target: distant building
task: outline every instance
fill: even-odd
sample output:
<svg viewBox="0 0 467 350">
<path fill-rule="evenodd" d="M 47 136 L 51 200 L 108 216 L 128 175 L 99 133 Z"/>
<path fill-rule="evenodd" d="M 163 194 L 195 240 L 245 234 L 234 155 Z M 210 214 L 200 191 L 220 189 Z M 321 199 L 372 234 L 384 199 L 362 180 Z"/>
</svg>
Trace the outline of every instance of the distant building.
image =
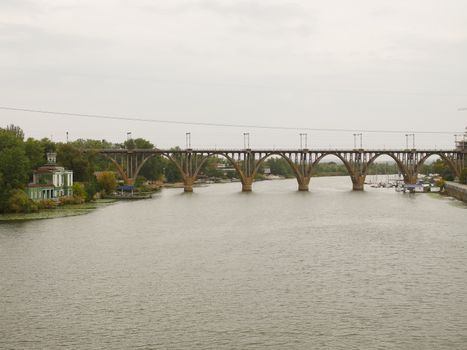
<svg viewBox="0 0 467 350">
<path fill-rule="evenodd" d="M 27 192 L 30 198 L 35 201 L 51 199 L 58 200 L 58 198 L 65 196 L 72 196 L 73 194 L 72 188 L 73 184 L 73 171 L 67 170 L 63 167 L 56 165 L 56 153 L 47 153 L 47 164 L 38 168 L 33 174 L 33 182 L 28 185 Z"/>
</svg>

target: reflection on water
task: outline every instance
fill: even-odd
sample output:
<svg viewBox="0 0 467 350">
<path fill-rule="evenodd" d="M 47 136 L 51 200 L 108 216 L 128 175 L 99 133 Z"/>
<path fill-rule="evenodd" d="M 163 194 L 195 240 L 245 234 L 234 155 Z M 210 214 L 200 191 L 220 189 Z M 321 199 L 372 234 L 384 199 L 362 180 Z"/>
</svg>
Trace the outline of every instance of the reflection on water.
<svg viewBox="0 0 467 350">
<path fill-rule="evenodd" d="M 129 203 L 121 202 L 84 216 L 32 222 L 0 225 L 0 349 L 104 348 L 109 349 L 233 349 L 303 349 L 318 348 L 341 349 L 459 349 L 467 347 L 467 213 L 465 205 L 452 205 L 453 200 L 431 195 L 403 195 L 391 189 L 369 189 L 362 193 L 352 192 L 349 178 L 318 178 L 312 180 L 310 193 L 298 193 L 295 180 L 254 183 L 254 193 L 242 194 L 238 183 L 197 188 L 192 195 L 184 195 L 178 190 L 165 190 L 151 200 Z"/>
</svg>

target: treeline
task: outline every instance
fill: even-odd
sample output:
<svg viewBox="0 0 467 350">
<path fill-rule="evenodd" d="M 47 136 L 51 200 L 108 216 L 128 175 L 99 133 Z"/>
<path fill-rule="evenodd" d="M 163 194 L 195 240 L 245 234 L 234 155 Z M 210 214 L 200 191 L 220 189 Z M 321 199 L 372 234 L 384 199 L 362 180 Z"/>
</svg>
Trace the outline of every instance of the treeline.
<svg viewBox="0 0 467 350">
<path fill-rule="evenodd" d="M 320 162 L 314 169 L 312 175 L 315 176 L 344 176 L 349 174 L 344 164 L 331 161 L 332 162 Z M 289 178 L 294 177 L 293 171 L 285 159 L 277 157 L 275 158 L 270 158 L 265 161 L 263 168 L 268 167 L 273 175 L 283 176 Z M 396 163 L 373 163 L 369 169 L 369 175 L 384 174 L 398 174 L 398 169 Z"/>
<path fill-rule="evenodd" d="M 440 174 L 445 180 L 452 181 L 455 179 L 455 175 L 446 162 L 441 159 L 437 159 L 436 161 L 422 165 L 420 170 L 420 174 Z M 343 163 L 331 162 L 322 162 L 317 165 L 313 171 L 313 176 L 343 176 L 348 175 L 348 171 Z M 267 167 L 270 169 L 271 174 L 290 178 L 294 177 L 293 171 L 285 159 L 277 157 L 273 158 L 270 158 L 264 162 L 263 169 Z M 371 164 L 368 171 L 368 175 L 398 174 L 400 172 L 396 162 L 376 162 Z M 460 182 L 466 184 L 467 184 L 467 168 L 462 171 Z"/>
</svg>

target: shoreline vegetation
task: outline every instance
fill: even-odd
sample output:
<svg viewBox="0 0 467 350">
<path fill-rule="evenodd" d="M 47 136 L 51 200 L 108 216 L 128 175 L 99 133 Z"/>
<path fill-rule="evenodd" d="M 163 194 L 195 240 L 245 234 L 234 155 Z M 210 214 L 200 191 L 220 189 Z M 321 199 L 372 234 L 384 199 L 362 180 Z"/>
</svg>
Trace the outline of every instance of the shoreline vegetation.
<svg viewBox="0 0 467 350">
<path fill-rule="evenodd" d="M 80 204 L 71 204 L 52 209 L 42 209 L 36 212 L 28 213 L 10 213 L 0 214 L 0 223 L 5 222 L 10 222 L 25 221 L 49 219 L 82 215 L 90 213 L 97 209 L 111 205 L 117 201 L 113 199 L 99 199 L 92 202 L 88 202 Z"/>
</svg>

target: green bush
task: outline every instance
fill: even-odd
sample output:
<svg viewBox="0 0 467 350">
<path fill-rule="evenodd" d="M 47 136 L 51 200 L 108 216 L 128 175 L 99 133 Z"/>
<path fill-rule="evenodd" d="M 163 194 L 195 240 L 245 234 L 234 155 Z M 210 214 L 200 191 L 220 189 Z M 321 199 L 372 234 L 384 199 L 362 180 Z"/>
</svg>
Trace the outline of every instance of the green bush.
<svg viewBox="0 0 467 350">
<path fill-rule="evenodd" d="M 464 168 L 462 172 L 461 171 L 460 179 L 459 179 L 461 184 L 467 184 L 467 168 Z"/>
<path fill-rule="evenodd" d="M 441 188 L 442 189 L 444 188 L 445 184 L 445 180 L 441 178 L 435 181 L 435 185 Z"/>
<path fill-rule="evenodd" d="M 37 211 L 38 209 L 37 205 L 31 200 L 25 192 L 19 189 L 15 189 L 10 192 L 8 203 L 8 211 L 15 213 L 28 213 Z"/>
<path fill-rule="evenodd" d="M 86 199 L 84 199 L 88 202 L 94 200 L 97 192 L 98 190 L 98 186 L 96 181 L 94 177 L 93 180 L 86 183 L 85 182 Z"/>
<path fill-rule="evenodd" d="M 82 183 L 77 182 L 75 183 L 74 183 L 72 188 L 73 190 L 73 196 L 80 197 L 84 200 L 86 200 L 87 196 L 87 193 L 85 187 Z"/>
<path fill-rule="evenodd" d="M 57 202 L 51 199 L 45 199 L 47 200 L 42 200 L 38 202 L 37 203 L 38 208 L 42 210 L 43 209 L 55 209 L 57 206 Z"/>
<path fill-rule="evenodd" d="M 59 201 L 59 205 L 77 204 L 81 204 L 84 203 L 85 199 L 83 197 L 79 196 L 67 196 L 63 197 L 60 197 Z"/>
<path fill-rule="evenodd" d="M 117 181 L 115 176 L 113 172 L 103 172 L 97 180 L 100 189 L 106 194 L 111 194 L 116 190 L 117 186 Z"/>
<path fill-rule="evenodd" d="M 138 176 L 135 181 L 134 184 L 134 186 L 138 188 L 140 187 L 144 187 L 147 180 L 146 178 L 142 176 Z"/>
</svg>

